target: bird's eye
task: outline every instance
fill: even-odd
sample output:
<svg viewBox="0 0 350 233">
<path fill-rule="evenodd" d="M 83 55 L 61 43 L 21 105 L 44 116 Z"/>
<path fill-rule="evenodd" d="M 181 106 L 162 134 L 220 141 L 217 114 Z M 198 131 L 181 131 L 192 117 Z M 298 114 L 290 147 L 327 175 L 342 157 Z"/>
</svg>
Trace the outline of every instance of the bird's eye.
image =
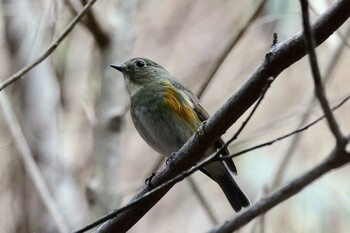
<svg viewBox="0 0 350 233">
<path fill-rule="evenodd" d="M 144 61 L 140 60 L 138 61 L 136 61 L 136 66 L 140 68 L 142 68 L 146 66 L 146 63 Z"/>
</svg>

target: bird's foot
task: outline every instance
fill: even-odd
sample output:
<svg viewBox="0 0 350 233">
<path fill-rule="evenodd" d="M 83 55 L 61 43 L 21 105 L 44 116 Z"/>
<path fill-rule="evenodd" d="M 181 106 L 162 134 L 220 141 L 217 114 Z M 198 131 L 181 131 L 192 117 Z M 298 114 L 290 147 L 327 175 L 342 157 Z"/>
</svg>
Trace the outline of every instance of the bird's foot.
<svg viewBox="0 0 350 233">
<path fill-rule="evenodd" d="M 152 186 L 151 182 L 153 178 L 157 173 L 158 172 L 153 172 L 147 179 L 146 177 L 145 184 L 150 187 Z"/>
<path fill-rule="evenodd" d="M 166 159 L 166 165 L 171 168 L 173 167 L 174 155 L 177 153 L 175 152 L 171 154 L 171 156 Z"/>
<path fill-rule="evenodd" d="M 197 132 L 199 135 L 203 135 L 204 133 L 204 128 L 205 126 L 207 121 L 205 120 L 203 121 L 202 121 L 199 127 Z"/>
</svg>

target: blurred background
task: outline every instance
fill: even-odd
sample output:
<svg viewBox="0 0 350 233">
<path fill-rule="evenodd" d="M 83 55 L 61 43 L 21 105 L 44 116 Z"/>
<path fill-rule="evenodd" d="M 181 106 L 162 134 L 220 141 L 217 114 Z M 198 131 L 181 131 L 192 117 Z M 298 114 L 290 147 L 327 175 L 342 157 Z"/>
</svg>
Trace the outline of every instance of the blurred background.
<svg viewBox="0 0 350 233">
<path fill-rule="evenodd" d="M 88 14 L 48 58 L 28 73 L 22 79 L 1 92 L 0 131 L 0 232 L 65 232 L 77 230 L 107 213 L 127 203 L 152 172 L 164 164 L 158 155 L 145 144 L 133 126 L 128 109 L 129 101 L 121 74 L 109 67 L 110 63 L 120 64 L 132 57 L 147 57 L 162 65 L 194 93 L 199 94 L 202 105 L 211 115 L 244 83 L 261 62 L 271 46 L 274 32 L 278 33 L 279 43 L 301 31 L 300 1 L 290 0 L 285 1 L 191 0 L 185 1 L 167 0 L 98 0 Z M 41 55 L 81 10 L 87 0 L 1 0 L 0 55 L 1 63 L 0 76 L 2 81 Z M 350 167 L 346 166 L 326 175 L 302 191 L 244 227 L 238 232 L 348 232 L 350 228 Z M 253 203 L 314 166 L 331 152 L 334 146 L 334 140 L 323 120 L 302 133 L 259 150 L 255 150 L 234 159 L 238 170 L 237 181 Z M 274 139 L 310 122 L 322 115 L 318 102 L 313 100 L 313 84 L 308 61 L 304 58 L 285 70 L 271 86 L 259 108 L 240 137 L 229 147 L 234 152 Z M 235 215 L 219 187 L 200 172 L 174 186 L 168 194 L 133 227 L 129 232 L 203 232 Z M 316 50 L 329 101 L 333 106 L 350 94 L 350 72 L 349 33 L 350 25 L 349 21 Z M 350 103 L 345 103 L 335 114 L 343 133 L 348 134 L 350 130 Z M 313 21 L 333 3 L 329 0 L 312 0 L 310 11 Z M 229 139 L 245 119 L 247 112 L 223 137 Z M 231 45 L 241 29 L 243 34 L 234 46 Z M 218 61 L 228 54 L 222 63 Z"/>
</svg>

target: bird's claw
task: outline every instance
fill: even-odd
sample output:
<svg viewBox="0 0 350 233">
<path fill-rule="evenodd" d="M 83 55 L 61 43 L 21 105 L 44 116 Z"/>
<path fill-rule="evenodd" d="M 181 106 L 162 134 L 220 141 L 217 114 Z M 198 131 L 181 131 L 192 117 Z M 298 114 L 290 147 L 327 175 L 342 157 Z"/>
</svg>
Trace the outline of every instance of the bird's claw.
<svg viewBox="0 0 350 233">
<path fill-rule="evenodd" d="M 203 121 L 202 121 L 199 127 L 197 132 L 198 132 L 199 135 L 203 135 L 204 133 L 204 128 L 207 121 L 205 120 Z"/>
<path fill-rule="evenodd" d="M 177 153 L 172 153 L 171 156 L 166 159 L 166 165 L 171 168 L 173 167 L 173 165 L 174 155 Z"/>
<path fill-rule="evenodd" d="M 146 185 L 148 186 L 151 187 L 151 182 L 153 178 L 157 173 L 158 172 L 153 172 L 147 179 L 146 177 L 145 184 Z"/>
</svg>

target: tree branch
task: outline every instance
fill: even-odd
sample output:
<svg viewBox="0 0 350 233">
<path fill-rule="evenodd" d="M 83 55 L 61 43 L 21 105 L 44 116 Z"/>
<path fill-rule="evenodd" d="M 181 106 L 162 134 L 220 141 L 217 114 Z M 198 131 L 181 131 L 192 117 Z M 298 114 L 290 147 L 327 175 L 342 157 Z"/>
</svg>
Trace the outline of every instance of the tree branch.
<svg viewBox="0 0 350 233">
<path fill-rule="evenodd" d="M 243 154 L 245 154 L 254 150 L 269 146 L 277 142 L 285 139 L 306 130 L 312 126 L 319 122 L 325 118 L 325 114 L 310 123 L 304 126 L 301 125 L 295 130 L 282 136 L 276 138 L 272 140 L 259 144 L 249 148 L 245 149 L 242 150 L 229 155 L 222 156 L 221 158 L 224 159 L 231 159 L 235 157 L 237 157 Z M 342 100 L 339 104 L 332 108 L 332 111 L 335 111 L 337 109 L 350 99 L 350 96 L 348 96 Z M 274 183 L 277 181 L 272 182 L 272 184 L 275 185 L 271 187 L 276 187 L 277 184 Z"/>
<path fill-rule="evenodd" d="M 90 0 L 85 6 L 84 8 L 74 19 L 66 28 L 61 35 L 56 38 L 51 44 L 46 51 L 44 51 L 42 55 L 37 58 L 33 63 L 28 65 L 24 67 L 20 70 L 4 81 L 0 83 L 0 91 L 22 78 L 25 74 L 35 67 L 47 58 L 58 46 L 70 33 L 76 25 L 76 24 L 80 22 L 81 19 L 88 11 L 97 0 Z"/>
<path fill-rule="evenodd" d="M 209 74 L 205 80 L 202 84 L 197 94 L 198 98 L 200 99 L 206 89 L 211 81 L 212 80 L 219 69 L 228 56 L 235 47 L 245 33 L 249 27 L 255 20 L 260 13 L 264 6 L 265 6 L 266 0 L 261 0 L 256 6 L 256 7 L 248 18 L 238 31 L 230 41 L 217 60 L 216 60 L 214 65 L 210 71 Z"/>
<path fill-rule="evenodd" d="M 304 41 L 309 54 L 309 59 L 314 81 L 315 87 L 315 92 L 317 97 L 326 116 L 327 121 L 331 131 L 336 139 L 338 145 L 342 145 L 345 143 L 345 139 L 342 134 L 337 123 L 335 118 L 331 110 L 327 99 L 325 94 L 324 87 L 321 80 L 321 76 L 319 68 L 316 54 L 315 49 L 315 39 L 310 26 L 308 10 L 308 0 L 301 0 L 302 16 L 303 25 L 305 34 L 305 39 Z"/>
<path fill-rule="evenodd" d="M 4 118 L 11 132 L 27 173 L 34 185 L 43 203 L 47 209 L 57 227 L 58 232 L 63 233 L 68 231 L 68 228 L 58 207 L 57 204 L 52 196 L 46 183 L 41 172 L 34 159 L 31 151 L 17 119 L 13 111 L 5 92 L 0 93 L 0 106 L 4 114 Z"/>
<path fill-rule="evenodd" d="M 295 194 L 299 192 L 305 187 L 326 173 L 343 165 L 350 162 L 350 154 L 345 152 L 344 148 L 336 147 L 332 153 L 327 158 L 310 170 L 283 187 L 265 197 L 245 211 L 238 215 L 230 219 L 220 226 L 216 227 L 209 231 L 211 233 L 226 233 L 232 232 L 236 230 L 250 221 L 261 214 L 271 209 L 277 205 Z"/>
<path fill-rule="evenodd" d="M 206 146 L 212 145 L 216 139 L 224 133 L 259 97 L 269 77 L 276 77 L 285 69 L 303 57 L 307 53 L 303 44 L 303 35 L 300 33 L 290 39 L 278 44 L 269 51 L 261 65 L 256 70 L 245 84 L 208 120 L 203 130 L 204 134 L 194 134 L 173 158 L 173 166 L 164 168 L 157 173 L 152 180 L 152 185 L 157 186 L 186 170 L 201 159 L 201 155 L 207 150 Z M 105 223 L 99 230 L 99 232 L 124 232 L 128 230 L 162 198 L 171 187 L 169 187 L 158 192 L 148 196 L 144 201 L 141 201 L 132 208 L 122 213 L 115 218 Z M 313 28 L 317 45 L 321 44 L 349 18 L 350 12 L 350 1 L 346 0 L 337 1 L 314 23 Z M 143 186 L 131 201 L 137 199 L 151 190 L 153 186 Z"/>
<path fill-rule="evenodd" d="M 277 188 L 277 186 L 281 184 L 284 176 L 284 171 L 286 171 L 286 168 L 290 161 L 293 157 L 293 153 L 301 139 L 301 136 L 295 136 L 292 140 L 283 154 L 272 176 L 271 175 L 272 179 L 270 183 L 266 185 L 265 189 L 270 190 Z M 344 37 L 342 37 L 341 36 L 341 40 L 334 51 L 330 57 L 328 64 L 326 66 L 322 80 L 325 85 L 330 81 L 333 73 L 337 65 L 345 50 L 346 45 L 346 41 L 344 41 Z M 308 107 L 305 108 L 310 110 L 303 115 L 297 124 L 297 128 L 303 127 L 306 123 L 315 105 L 315 99 L 313 95 L 308 97 L 307 104 L 304 105 Z M 350 36 L 350 26 L 349 24 L 345 34 L 345 38 Z M 333 110 L 334 112 L 334 107 Z"/>
<path fill-rule="evenodd" d="M 146 193 L 142 196 L 130 202 L 126 205 L 111 213 L 88 225 L 80 230 L 74 233 L 81 233 L 91 229 L 96 226 L 103 223 L 108 220 L 122 213 L 128 209 L 130 209 L 137 205 L 139 201 L 144 201 L 148 196 L 152 195 L 160 190 L 171 186 L 187 177 L 191 175 L 202 167 L 213 161 L 217 157 L 218 153 L 215 153 L 210 156 L 204 160 L 203 160 L 194 166 L 190 169 L 185 171 L 171 179 L 165 182 Z M 326 117 L 322 116 L 314 121 L 299 129 L 293 131 L 285 135 L 281 136 L 277 138 L 261 144 L 255 146 L 241 151 L 234 154 L 218 158 L 217 160 L 222 160 L 238 156 L 263 147 L 271 145 L 276 142 L 287 138 L 303 131 L 314 125 Z M 350 99 L 350 95 L 342 100 L 339 104 L 332 108 L 333 112 L 344 104 Z"/>
</svg>

